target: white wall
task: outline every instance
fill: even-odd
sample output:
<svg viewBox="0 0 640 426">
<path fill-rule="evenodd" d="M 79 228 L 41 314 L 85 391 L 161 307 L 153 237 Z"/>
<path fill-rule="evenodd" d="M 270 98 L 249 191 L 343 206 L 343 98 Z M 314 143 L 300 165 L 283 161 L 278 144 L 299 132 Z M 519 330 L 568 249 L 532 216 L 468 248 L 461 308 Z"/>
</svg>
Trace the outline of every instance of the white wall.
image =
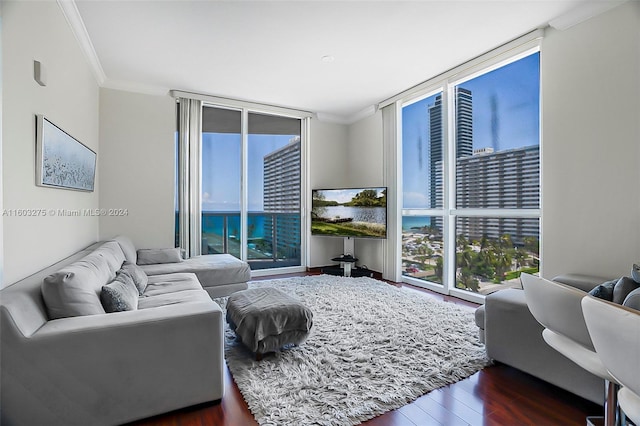
<svg viewBox="0 0 640 426">
<path fill-rule="evenodd" d="M 347 167 L 347 152 L 348 130 L 346 125 L 322 122 L 312 118 L 310 126 L 310 135 L 311 143 L 309 149 L 309 181 L 310 189 L 320 188 L 343 187 L 348 186 Z M 308 267 L 316 267 L 334 264 L 329 260 L 343 253 L 343 239 L 331 237 L 310 236 Z"/>
<path fill-rule="evenodd" d="M 541 61 L 543 112 L 543 166 L 543 274 L 548 278 L 567 271 L 614 277 L 629 275 L 632 263 L 640 259 L 640 3 L 633 1 L 564 31 L 549 30 L 544 40 Z"/>
<path fill-rule="evenodd" d="M 348 181 L 345 186 L 357 187 L 362 186 L 383 186 L 384 182 L 383 175 L 384 170 L 382 113 L 379 111 L 374 114 L 348 126 L 347 162 L 347 169 Z M 379 272 L 383 272 L 384 248 L 384 241 L 375 239 L 355 239 L 354 244 L 355 256 L 359 259 L 358 266 L 365 265 L 370 269 Z"/>
<path fill-rule="evenodd" d="M 155 96 L 102 88 L 100 92 L 100 208 L 109 211 L 113 209 L 126 209 L 126 216 L 101 216 L 100 221 L 100 239 L 107 239 L 122 234 L 130 236 L 137 248 L 174 247 L 175 149 L 176 113 L 175 100 L 168 96 Z"/>
<path fill-rule="evenodd" d="M 0 3 L 0 129 L 3 129 L 2 122 L 2 68 L 3 70 L 2 63 L 2 3 Z M 4 281 L 4 265 L 3 242 L 4 231 L 3 228 L 3 216 L 0 216 L 0 286 L 1 288 Z M 0 173 L 0 211 L 3 210 L 3 178 L 1 170 Z M 0 130 L 0 166 L 2 163 L 2 133 Z"/>
<path fill-rule="evenodd" d="M 53 2 L 8 2 L 2 3 L 2 55 L 3 117 L 2 140 L 3 208 L 7 210 L 16 209 L 69 209 L 93 209 L 98 208 L 99 178 L 96 182 L 96 189 L 93 193 L 39 187 L 35 185 L 35 114 L 42 114 L 100 155 L 98 147 L 98 85 L 57 3 Z M 98 234 L 98 217 L 61 217 L 48 215 L 44 217 L 25 217 L 5 216 L 3 224 L 4 262 L 4 286 L 25 277 L 96 241 Z M 40 87 L 33 79 L 33 60 L 40 60 L 46 71 L 47 87 Z"/>
</svg>

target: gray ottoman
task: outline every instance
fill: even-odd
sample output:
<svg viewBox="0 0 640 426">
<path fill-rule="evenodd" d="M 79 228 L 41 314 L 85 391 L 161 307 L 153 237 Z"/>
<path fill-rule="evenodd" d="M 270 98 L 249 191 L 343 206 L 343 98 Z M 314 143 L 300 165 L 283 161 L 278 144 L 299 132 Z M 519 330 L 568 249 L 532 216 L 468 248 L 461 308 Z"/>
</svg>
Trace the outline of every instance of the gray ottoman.
<svg viewBox="0 0 640 426">
<path fill-rule="evenodd" d="M 313 323 L 313 315 L 310 309 L 297 300 L 274 288 L 265 287 L 245 290 L 237 292 L 228 297 L 226 319 L 232 329 L 241 340 L 243 344 L 256 354 L 256 359 L 260 360 L 263 353 L 272 352 L 288 344 L 300 344 L 307 338 Z"/>
</svg>

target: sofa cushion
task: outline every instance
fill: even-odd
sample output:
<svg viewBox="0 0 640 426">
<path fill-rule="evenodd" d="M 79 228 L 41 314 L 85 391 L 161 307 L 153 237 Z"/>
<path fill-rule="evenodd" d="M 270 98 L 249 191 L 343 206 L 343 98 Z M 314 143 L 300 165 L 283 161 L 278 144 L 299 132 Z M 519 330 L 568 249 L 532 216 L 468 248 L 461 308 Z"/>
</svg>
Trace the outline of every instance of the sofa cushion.
<svg viewBox="0 0 640 426">
<path fill-rule="evenodd" d="M 162 294 L 188 290 L 202 290 L 202 287 L 195 274 L 191 273 L 176 273 L 172 274 L 169 274 L 150 276 L 148 285 L 141 298 L 156 296 Z"/>
<path fill-rule="evenodd" d="M 124 260 L 124 255 L 119 245 L 112 241 L 101 245 L 88 255 L 62 268 L 44 279 L 42 283 L 41 290 L 50 319 L 87 315 L 101 314 L 105 313 L 99 298 L 102 287 L 112 281 Z"/>
<path fill-rule="evenodd" d="M 118 236 L 113 239 L 120 245 L 122 250 L 127 261 L 136 264 L 137 260 L 136 250 L 132 240 L 125 236 Z"/>
<path fill-rule="evenodd" d="M 140 265 L 162 264 L 173 263 L 177 263 L 182 262 L 181 252 L 179 248 L 162 248 L 160 249 L 141 249 L 137 251 L 137 264 Z"/>
<path fill-rule="evenodd" d="M 191 302 L 207 302 L 211 303 L 211 300 L 207 292 L 203 290 L 187 290 L 160 294 L 153 296 L 139 298 L 138 305 L 138 309 L 146 309 L 175 304 Z"/>
<path fill-rule="evenodd" d="M 622 304 L 626 298 L 631 292 L 640 287 L 640 283 L 637 283 L 632 279 L 628 277 L 621 277 L 615 285 L 613 292 L 613 302 L 618 304 Z"/>
<path fill-rule="evenodd" d="M 608 281 L 601 284 L 593 288 L 589 293 L 591 295 L 598 298 L 609 301 L 613 301 L 613 291 L 615 286 L 619 279 L 615 279 L 617 280 Z"/>
<path fill-rule="evenodd" d="M 238 283 L 245 283 L 251 279 L 251 271 L 248 263 L 240 260 L 229 254 L 212 254 L 193 257 L 179 263 L 174 263 L 150 265 L 141 266 L 142 268 L 149 276 L 163 274 L 168 274 L 178 272 L 191 272 L 196 274 L 203 288 Z"/>
<path fill-rule="evenodd" d="M 118 243 L 114 241 L 107 241 L 99 247 L 92 253 L 88 256 L 98 256 L 103 258 L 108 266 L 109 274 L 109 283 L 114 278 L 116 273 L 121 267 L 125 259 L 124 253 Z M 107 283 L 101 283 L 100 287 L 105 284 Z"/>
<path fill-rule="evenodd" d="M 640 288 L 637 288 L 628 294 L 623 303 L 624 306 L 630 308 L 637 310 L 640 310 Z"/>
<path fill-rule="evenodd" d="M 631 278 L 636 282 L 640 284 L 640 265 L 637 264 L 633 264 L 631 274 Z"/>
<path fill-rule="evenodd" d="M 138 305 L 138 290 L 134 283 L 133 279 L 128 273 L 121 270 L 117 272 L 116 276 L 112 282 L 102 287 L 100 299 L 104 309 L 107 313 L 136 310 Z"/>
<path fill-rule="evenodd" d="M 140 267 L 135 264 L 125 260 L 123 264 L 121 269 L 127 273 L 131 276 L 140 296 L 143 294 L 148 284 L 148 277 L 144 271 Z"/>
</svg>

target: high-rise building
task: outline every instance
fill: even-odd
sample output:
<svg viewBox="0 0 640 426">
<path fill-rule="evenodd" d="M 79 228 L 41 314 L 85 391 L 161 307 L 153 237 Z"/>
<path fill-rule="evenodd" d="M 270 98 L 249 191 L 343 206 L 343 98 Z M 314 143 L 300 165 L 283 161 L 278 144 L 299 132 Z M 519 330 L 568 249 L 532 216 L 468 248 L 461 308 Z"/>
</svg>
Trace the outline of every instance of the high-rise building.
<svg viewBox="0 0 640 426">
<path fill-rule="evenodd" d="M 438 199 L 436 193 L 437 185 L 442 185 L 442 174 L 441 169 L 438 177 L 437 166 L 438 162 L 442 163 L 443 159 L 443 134 L 442 111 L 442 95 L 437 95 L 434 104 L 428 107 L 429 121 L 429 145 L 430 149 L 429 156 L 430 157 L 429 196 L 430 201 L 429 208 L 435 208 L 442 207 L 442 198 Z"/>
<path fill-rule="evenodd" d="M 264 211 L 265 215 L 264 228 L 265 241 L 272 246 L 276 256 L 288 259 L 299 259 L 301 239 L 300 232 L 301 188 L 301 137 L 296 137 L 283 147 L 265 156 L 263 160 L 264 176 Z"/>
<path fill-rule="evenodd" d="M 430 208 L 443 208 L 443 155 L 444 149 L 443 128 L 442 95 L 437 95 L 434 104 L 428 108 L 430 127 L 429 133 L 430 145 L 430 171 L 429 182 Z M 456 159 L 473 155 L 473 100 L 471 91 L 460 87 L 455 87 L 456 128 Z M 431 217 L 431 225 L 438 229 L 442 230 L 442 217 Z"/>
<path fill-rule="evenodd" d="M 496 152 L 491 148 L 473 149 L 473 108 L 471 91 L 458 87 L 455 92 L 456 126 L 456 208 L 530 209 L 539 209 L 539 192 L 540 174 L 538 145 Z M 522 244 L 525 237 L 539 237 L 539 219 L 532 218 L 457 217 L 456 232 L 473 239 L 479 239 L 485 236 L 494 239 L 508 233 L 516 244 Z M 430 132 L 430 208 L 441 208 L 443 204 L 443 149 L 442 100 L 440 94 L 429 108 Z M 442 229 L 442 217 L 432 217 L 432 226 Z"/>
<path fill-rule="evenodd" d="M 443 206 L 442 191 L 443 178 L 442 173 L 443 151 L 444 152 L 443 136 L 444 132 L 443 128 L 442 95 L 437 95 L 434 104 L 428 107 L 429 120 L 430 124 L 429 128 L 430 152 L 430 180 L 429 184 L 430 204 L 429 208 L 440 208 Z M 455 92 L 456 124 L 456 158 L 471 156 L 473 152 L 473 103 L 471 91 L 460 87 L 456 87 Z"/>
<path fill-rule="evenodd" d="M 481 151 L 470 157 L 458 158 L 456 164 L 456 207 L 461 208 L 524 209 L 538 209 L 540 200 L 540 188 L 539 145 L 531 146 L 495 152 Z M 479 217 L 458 217 L 457 222 L 457 233 L 472 239 L 480 239 L 484 235 L 491 239 L 495 239 L 508 233 L 516 244 L 522 244 L 524 237 L 539 237 L 539 218 L 501 218 Z"/>
<path fill-rule="evenodd" d="M 459 87 L 455 88 L 455 96 L 456 102 L 455 106 L 456 110 L 456 158 L 461 158 L 473 155 L 473 104 L 472 93 L 470 90 Z"/>
</svg>

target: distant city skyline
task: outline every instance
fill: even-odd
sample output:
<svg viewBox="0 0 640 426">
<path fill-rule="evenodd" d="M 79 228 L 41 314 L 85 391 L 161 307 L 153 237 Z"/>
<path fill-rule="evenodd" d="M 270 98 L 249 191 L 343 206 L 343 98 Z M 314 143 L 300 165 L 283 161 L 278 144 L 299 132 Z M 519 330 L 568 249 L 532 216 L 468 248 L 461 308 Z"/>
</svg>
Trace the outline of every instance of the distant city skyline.
<svg viewBox="0 0 640 426">
<path fill-rule="evenodd" d="M 473 100 L 473 150 L 496 147 L 498 151 L 539 144 L 540 135 L 539 124 L 539 96 L 540 92 L 539 71 L 539 53 L 535 53 L 517 61 L 456 86 L 471 91 Z M 435 105 L 437 96 L 442 93 L 438 93 L 402 108 L 403 178 L 403 208 L 428 208 L 431 202 L 429 190 L 430 142 L 429 107 Z"/>
</svg>

